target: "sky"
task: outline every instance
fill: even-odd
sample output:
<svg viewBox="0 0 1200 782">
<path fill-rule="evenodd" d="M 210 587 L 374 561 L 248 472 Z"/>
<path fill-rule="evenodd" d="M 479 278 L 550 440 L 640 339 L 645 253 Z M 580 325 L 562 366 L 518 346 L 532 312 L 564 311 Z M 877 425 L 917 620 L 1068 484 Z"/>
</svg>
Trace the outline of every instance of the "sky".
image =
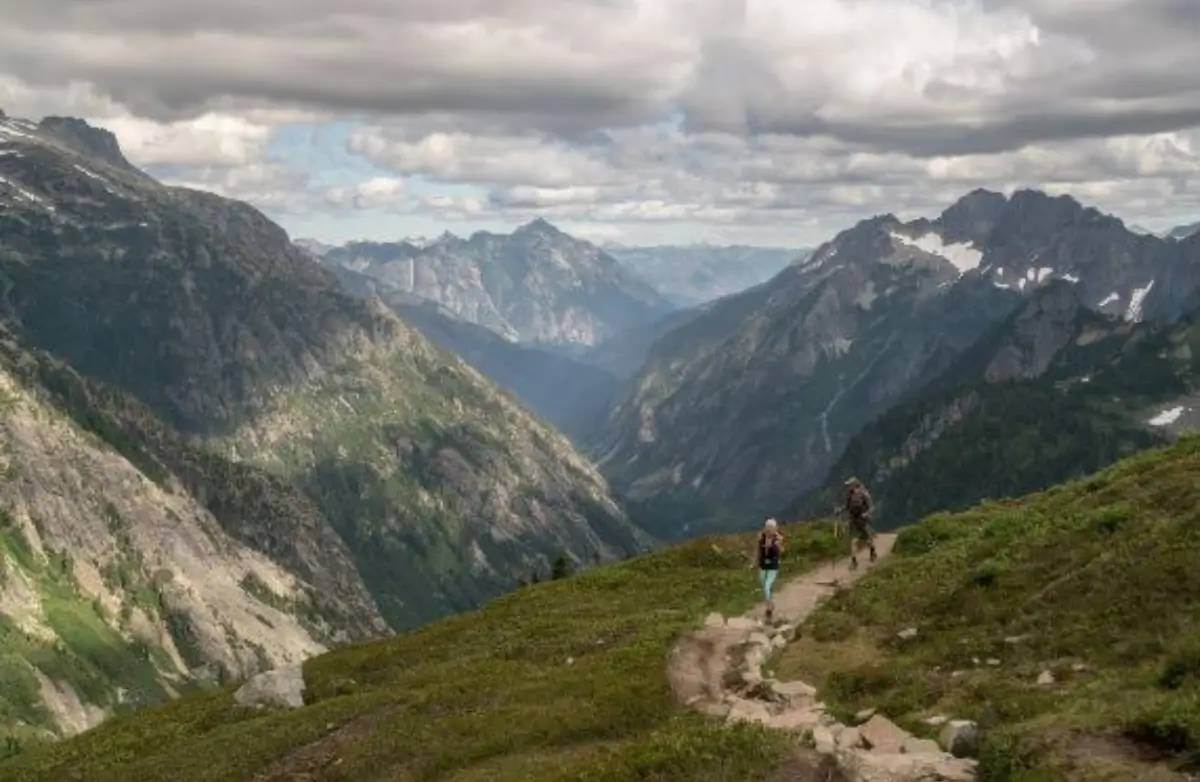
<svg viewBox="0 0 1200 782">
<path fill-rule="evenodd" d="M 971 189 L 1033 187 L 1066 194 L 1154 231 L 1200 219 L 1200 3 L 1194 0 L 325 0 L 5 0 L 0 9 L 0 107 L 11 116 L 77 115 L 115 132 L 128 159 L 160 178 L 246 200 L 275 218 L 294 236 L 333 242 L 504 229 L 540 217 L 584 238 L 638 244 L 707 242 L 811 247 L 864 216 L 932 216 Z"/>
</svg>

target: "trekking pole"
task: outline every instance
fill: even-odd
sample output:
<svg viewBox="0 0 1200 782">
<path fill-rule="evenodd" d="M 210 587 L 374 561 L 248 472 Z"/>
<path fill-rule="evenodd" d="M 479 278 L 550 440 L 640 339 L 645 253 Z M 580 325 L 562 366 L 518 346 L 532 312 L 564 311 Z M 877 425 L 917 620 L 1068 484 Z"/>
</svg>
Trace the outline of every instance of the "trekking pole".
<svg viewBox="0 0 1200 782">
<path fill-rule="evenodd" d="M 835 542 L 840 543 L 841 535 L 841 508 L 835 505 L 833 509 L 833 523 Z M 835 546 L 835 551 L 831 554 L 830 565 L 831 581 L 836 582 L 836 564 L 838 556 L 838 552 Z"/>
</svg>

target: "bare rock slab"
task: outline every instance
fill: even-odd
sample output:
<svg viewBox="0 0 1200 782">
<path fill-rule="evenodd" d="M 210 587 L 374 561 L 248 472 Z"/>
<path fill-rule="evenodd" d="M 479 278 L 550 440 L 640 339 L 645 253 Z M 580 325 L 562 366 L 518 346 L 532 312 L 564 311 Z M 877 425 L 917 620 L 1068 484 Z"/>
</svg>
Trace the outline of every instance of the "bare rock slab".
<svg viewBox="0 0 1200 782">
<path fill-rule="evenodd" d="M 254 675 L 234 693 L 235 701 L 242 705 L 257 708 L 285 708 L 294 709 L 304 706 L 304 698 L 305 684 L 301 665 L 293 664 Z"/>
<path fill-rule="evenodd" d="M 871 750 L 880 753 L 900 754 L 905 743 L 913 737 L 884 716 L 876 714 L 858 728 L 864 743 Z"/>
</svg>

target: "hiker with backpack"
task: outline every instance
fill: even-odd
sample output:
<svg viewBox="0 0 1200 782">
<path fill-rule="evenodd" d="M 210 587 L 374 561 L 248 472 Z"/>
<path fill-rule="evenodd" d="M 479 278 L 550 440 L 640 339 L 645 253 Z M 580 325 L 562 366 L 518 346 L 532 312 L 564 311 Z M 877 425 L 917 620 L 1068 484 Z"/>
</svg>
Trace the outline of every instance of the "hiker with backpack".
<svg viewBox="0 0 1200 782">
<path fill-rule="evenodd" d="M 773 597 L 773 587 L 778 575 L 783 547 L 783 536 L 778 530 L 778 523 L 774 518 L 766 519 L 763 529 L 757 536 L 754 560 L 758 568 L 760 582 L 766 604 L 765 618 L 768 623 L 772 621 L 774 608 Z"/>
<path fill-rule="evenodd" d="M 857 554 L 865 543 L 869 548 L 870 561 L 875 563 L 877 556 L 874 540 L 874 532 L 871 525 L 872 503 L 871 497 L 865 485 L 856 477 L 852 477 L 845 482 L 846 490 L 842 509 L 847 513 L 850 539 L 851 569 L 858 569 Z"/>
</svg>

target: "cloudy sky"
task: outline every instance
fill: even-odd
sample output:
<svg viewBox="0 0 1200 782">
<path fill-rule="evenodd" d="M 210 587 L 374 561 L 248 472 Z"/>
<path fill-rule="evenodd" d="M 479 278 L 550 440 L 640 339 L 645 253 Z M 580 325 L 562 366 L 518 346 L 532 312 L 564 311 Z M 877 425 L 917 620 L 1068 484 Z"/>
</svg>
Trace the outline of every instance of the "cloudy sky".
<svg viewBox="0 0 1200 782">
<path fill-rule="evenodd" d="M 644 242 L 737 241 L 794 246 L 815 243 L 861 217 L 887 211 L 904 217 L 934 213 L 971 188 L 1033 186 L 1073 195 L 1153 230 L 1200 219 L 1200 4 L 1194 0 L 326 0 L 5 0 L 0 9 L 0 107 L 16 117 L 67 114 L 85 117 L 116 132 L 129 159 L 161 177 L 249 200 L 279 220 L 295 235 L 334 241 L 504 228 L 540 216 L 588 238 Z"/>
</svg>

